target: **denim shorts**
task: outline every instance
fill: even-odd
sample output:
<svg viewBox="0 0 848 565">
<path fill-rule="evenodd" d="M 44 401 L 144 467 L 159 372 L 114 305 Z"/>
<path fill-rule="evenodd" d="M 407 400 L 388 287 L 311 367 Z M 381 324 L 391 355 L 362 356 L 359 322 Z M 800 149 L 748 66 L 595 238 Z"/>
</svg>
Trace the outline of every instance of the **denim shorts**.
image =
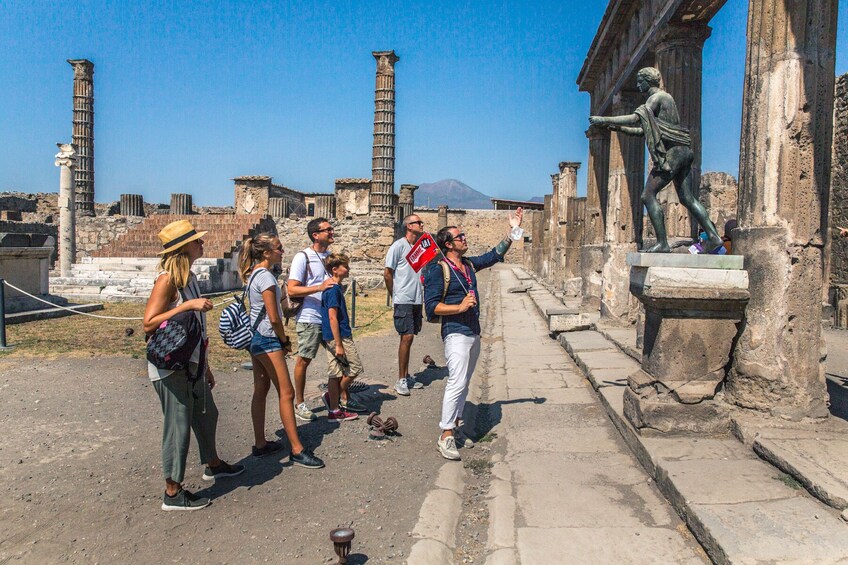
<svg viewBox="0 0 848 565">
<path fill-rule="evenodd" d="M 257 355 L 266 354 L 277 351 L 281 351 L 283 348 L 282 344 L 277 336 L 267 337 L 256 332 L 253 335 L 249 349 L 250 355 Z"/>
</svg>

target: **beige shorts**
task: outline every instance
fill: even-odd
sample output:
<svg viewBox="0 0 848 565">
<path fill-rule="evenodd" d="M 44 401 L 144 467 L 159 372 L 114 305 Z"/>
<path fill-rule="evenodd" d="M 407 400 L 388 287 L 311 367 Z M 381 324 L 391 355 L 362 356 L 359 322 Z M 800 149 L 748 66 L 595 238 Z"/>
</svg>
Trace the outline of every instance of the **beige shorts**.
<svg viewBox="0 0 848 565">
<path fill-rule="evenodd" d="M 298 350 L 296 354 L 300 357 L 306 359 L 314 359 L 317 355 L 319 347 L 322 342 L 322 324 L 306 323 L 297 322 L 296 325 L 296 331 L 298 338 Z"/>
<path fill-rule="evenodd" d="M 344 348 L 346 357 L 350 365 L 345 369 L 335 356 L 335 344 L 334 340 L 323 342 L 327 352 L 328 366 L 328 376 L 331 378 L 339 378 L 343 376 L 347 376 L 351 378 L 356 378 L 362 373 L 363 367 L 356 347 L 352 338 L 342 338 L 342 344 Z"/>
</svg>

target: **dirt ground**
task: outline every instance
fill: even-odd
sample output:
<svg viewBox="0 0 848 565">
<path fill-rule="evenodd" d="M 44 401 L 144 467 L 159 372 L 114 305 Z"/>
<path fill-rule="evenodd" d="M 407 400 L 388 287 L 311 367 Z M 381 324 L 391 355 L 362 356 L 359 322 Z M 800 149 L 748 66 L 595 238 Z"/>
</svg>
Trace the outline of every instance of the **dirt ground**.
<svg viewBox="0 0 848 565">
<path fill-rule="evenodd" d="M 298 424 L 301 436 L 328 465 L 318 472 L 287 464 L 288 450 L 259 460 L 249 456 L 252 439 L 249 406 L 252 388 L 252 373 L 232 366 L 218 367 L 215 397 L 219 409 L 218 444 L 221 458 L 247 466 L 244 475 L 211 483 L 201 480 L 203 469 L 192 446 L 185 487 L 214 499 L 211 507 L 195 512 L 163 512 L 159 509 L 164 485 L 160 469 L 161 412 L 142 359 L 135 359 L 127 352 L 113 355 L 36 357 L 0 355 L 0 412 L 3 416 L 3 439 L 0 443 L 0 472 L 4 501 L 0 508 L 0 562 L 54 563 L 263 562 L 288 563 L 335 563 L 335 555 L 327 533 L 336 526 L 352 526 L 356 532 L 350 563 L 401 563 L 414 541 L 410 535 L 426 493 L 433 487 L 437 471 L 444 462 L 435 449 L 445 369 L 423 369 L 422 358 L 429 353 L 440 367 L 445 361 L 436 325 L 427 324 L 413 346 L 411 366 L 428 386 L 407 398 L 397 398 L 389 385 L 395 381 L 397 337 L 391 329 L 357 340 L 366 367 L 365 382 L 375 384 L 358 398 L 384 415 L 398 418 L 402 437 L 383 442 L 369 440 L 365 418 L 335 426 L 328 423 L 316 389 L 325 368 L 323 357 L 310 366 L 308 392 L 319 417 L 315 422 Z M 274 400 L 269 398 L 266 426 L 269 436 L 282 435 Z M 39 344 L 49 350 L 50 334 L 45 333 Z"/>
</svg>

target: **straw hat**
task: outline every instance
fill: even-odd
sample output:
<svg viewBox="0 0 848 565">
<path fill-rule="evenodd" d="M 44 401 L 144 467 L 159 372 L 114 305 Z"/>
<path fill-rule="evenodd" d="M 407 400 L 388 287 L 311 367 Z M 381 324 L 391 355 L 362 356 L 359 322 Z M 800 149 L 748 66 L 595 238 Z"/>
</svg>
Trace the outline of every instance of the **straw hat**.
<svg viewBox="0 0 848 565">
<path fill-rule="evenodd" d="M 177 250 L 189 242 L 199 239 L 208 233 L 207 231 L 197 231 L 191 223 L 187 220 L 178 220 L 167 225 L 159 232 L 158 236 L 163 245 L 163 250 L 157 254 L 163 254 Z"/>
</svg>

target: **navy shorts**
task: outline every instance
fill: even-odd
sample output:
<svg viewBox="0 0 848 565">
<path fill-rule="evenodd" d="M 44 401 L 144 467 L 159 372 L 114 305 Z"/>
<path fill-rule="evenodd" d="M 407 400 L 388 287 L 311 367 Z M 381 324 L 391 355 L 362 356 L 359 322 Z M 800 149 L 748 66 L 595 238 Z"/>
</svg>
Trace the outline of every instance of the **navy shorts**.
<svg viewBox="0 0 848 565">
<path fill-rule="evenodd" d="M 422 314 L 422 305 L 418 304 L 396 304 L 394 307 L 394 323 L 397 333 L 401 335 L 417 335 L 422 328 L 423 317 Z"/>
<path fill-rule="evenodd" d="M 282 350 L 283 346 L 279 338 L 275 335 L 271 337 L 263 336 L 256 331 L 253 335 L 249 349 L 250 354 L 255 356 Z"/>
</svg>

